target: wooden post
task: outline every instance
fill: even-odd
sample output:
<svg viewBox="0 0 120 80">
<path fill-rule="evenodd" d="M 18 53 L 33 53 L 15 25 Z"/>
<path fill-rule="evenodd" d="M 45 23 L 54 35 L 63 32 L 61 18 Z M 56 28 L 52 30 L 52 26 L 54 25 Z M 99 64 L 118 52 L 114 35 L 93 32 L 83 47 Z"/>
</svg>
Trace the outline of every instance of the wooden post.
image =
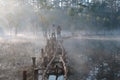
<svg viewBox="0 0 120 80">
<path fill-rule="evenodd" d="M 38 76 L 39 78 L 38 74 L 38 70 L 34 70 L 34 80 L 38 80 Z"/>
<path fill-rule="evenodd" d="M 43 59 L 44 55 L 44 51 L 45 50 L 41 49 L 41 56 Z"/>
<path fill-rule="evenodd" d="M 56 64 L 56 70 L 55 68 L 56 71 L 56 75 L 55 73 L 56 77 L 56 80 L 58 79 L 58 66 Z"/>
<path fill-rule="evenodd" d="M 27 71 L 23 71 L 23 80 L 27 80 Z"/>
<path fill-rule="evenodd" d="M 36 66 L 36 57 L 32 57 L 33 67 L 34 69 Z"/>
<path fill-rule="evenodd" d="M 33 66 L 32 64 L 33 68 L 33 80 L 35 80 L 35 73 L 36 61 L 36 57 L 32 57 Z"/>
</svg>

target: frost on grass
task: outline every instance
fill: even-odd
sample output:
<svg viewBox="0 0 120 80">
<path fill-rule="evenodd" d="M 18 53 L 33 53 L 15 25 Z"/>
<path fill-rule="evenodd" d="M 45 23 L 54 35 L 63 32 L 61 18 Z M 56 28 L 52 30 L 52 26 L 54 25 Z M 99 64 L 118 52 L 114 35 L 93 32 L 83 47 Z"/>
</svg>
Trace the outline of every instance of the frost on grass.
<svg viewBox="0 0 120 80">
<path fill-rule="evenodd" d="M 22 71 L 27 68 L 29 68 L 32 64 L 31 57 L 36 56 L 37 56 L 37 59 L 39 59 L 41 47 L 41 44 L 37 43 L 37 44 L 33 42 L 15 42 L 17 43 L 11 42 L 0 42 L 0 80 L 22 80 Z"/>
</svg>

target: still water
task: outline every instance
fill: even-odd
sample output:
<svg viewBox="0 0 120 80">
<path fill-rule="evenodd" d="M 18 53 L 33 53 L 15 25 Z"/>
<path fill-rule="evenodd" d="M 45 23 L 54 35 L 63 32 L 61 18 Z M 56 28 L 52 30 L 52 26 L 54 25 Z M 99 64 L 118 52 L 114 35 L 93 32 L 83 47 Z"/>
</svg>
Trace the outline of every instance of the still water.
<svg viewBox="0 0 120 80">
<path fill-rule="evenodd" d="M 52 75 L 51 75 L 48 80 L 56 80 L 56 76 Z M 64 77 L 63 76 L 59 76 L 57 80 L 64 80 Z"/>
<path fill-rule="evenodd" d="M 49 76 L 48 80 L 56 80 L 56 76 L 52 75 L 50 76 Z M 57 80 L 64 80 L 64 76 L 59 76 Z M 39 76 L 39 80 L 42 80 L 41 76 Z"/>
</svg>

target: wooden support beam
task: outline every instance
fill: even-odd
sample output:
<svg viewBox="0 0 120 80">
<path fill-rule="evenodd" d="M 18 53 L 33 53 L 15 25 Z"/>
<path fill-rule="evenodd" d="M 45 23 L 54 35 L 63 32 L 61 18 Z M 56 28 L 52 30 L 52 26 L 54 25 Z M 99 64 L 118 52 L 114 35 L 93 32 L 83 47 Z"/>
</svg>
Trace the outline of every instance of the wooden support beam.
<svg viewBox="0 0 120 80">
<path fill-rule="evenodd" d="M 44 49 L 41 49 L 41 56 L 43 59 L 44 55 Z"/>
<path fill-rule="evenodd" d="M 35 73 L 35 70 L 34 70 L 36 66 L 36 57 L 32 57 L 32 59 L 33 65 L 32 63 L 33 69 L 33 80 L 35 80 L 35 75 L 36 77 Z"/>
<path fill-rule="evenodd" d="M 34 69 L 36 66 L 36 57 L 32 57 L 33 67 Z"/>
<path fill-rule="evenodd" d="M 27 71 L 23 71 L 23 80 L 27 80 Z"/>
<path fill-rule="evenodd" d="M 34 80 L 38 80 L 38 74 L 39 76 L 38 71 L 38 70 L 34 70 Z"/>
<path fill-rule="evenodd" d="M 63 64 L 64 70 L 64 80 L 67 80 L 67 71 L 68 73 L 66 65 L 61 55 L 60 58 Z"/>
</svg>

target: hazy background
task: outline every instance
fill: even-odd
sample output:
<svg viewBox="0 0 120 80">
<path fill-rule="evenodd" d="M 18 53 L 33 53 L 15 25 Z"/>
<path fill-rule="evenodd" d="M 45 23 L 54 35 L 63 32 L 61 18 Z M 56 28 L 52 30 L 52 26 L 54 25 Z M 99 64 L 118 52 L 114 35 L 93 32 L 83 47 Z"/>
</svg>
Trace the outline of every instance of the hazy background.
<svg viewBox="0 0 120 80">
<path fill-rule="evenodd" d="M 38 61 L 40 57 L 40 52 L 41 48 L 45 45 L 45 39 L 43 35 L 44 32 L 54 24 L 56 26 L 60 25 L 62 29 L 62 37 L 68 37 L 64 39 L 64 43 L 63 43 L 65 48 L 68 53 L 68 57 L 70 60 L 69 62 L 73 70 L 73 71 L 70 77 L 70 80 L 106 80 L 119 80 L 120 76 L 120 67 L 119 69 L 120 63 L 120 48 L 119 50 L 120 44 L 120 35 L 119 37 L 120 31 L 119 29 L 120 25 L 120 1 L 118 0 L 0 0 L 0 71 L 1 69 L 0 76 L 0 80 L 21 80 L 22 78 L 22 71 L 25 69 L 29 68 L 31 65 L 31 57 L 36 56 Z"/>
</svg>

